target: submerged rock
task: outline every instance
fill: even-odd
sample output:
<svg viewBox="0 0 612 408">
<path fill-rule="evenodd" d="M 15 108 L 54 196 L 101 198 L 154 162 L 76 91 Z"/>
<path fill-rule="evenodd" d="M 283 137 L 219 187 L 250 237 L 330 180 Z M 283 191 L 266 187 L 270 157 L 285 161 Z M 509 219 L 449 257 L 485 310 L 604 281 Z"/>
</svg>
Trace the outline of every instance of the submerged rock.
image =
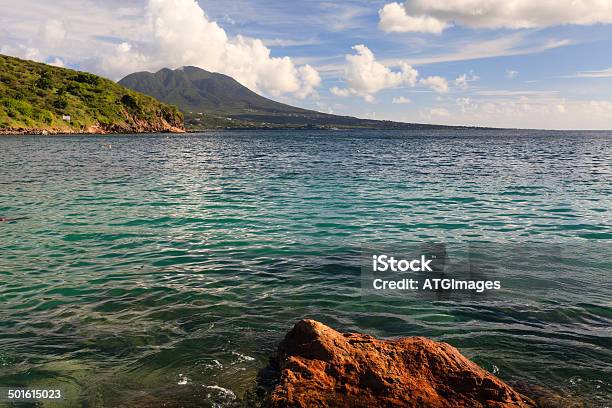
<svg viewBox="0 0 612 408">
<path fill-rule="evenodd" d="M 434 341 L 420 337 L 403 338 L 395 340 L 380 340 L 368 335 L 356 333 L 340 333 L 314 320 L 302 320 L 296 324 L 281 343 L 269 366 L 260 372 L 260 384 L 267 384 L 269 392 L 266 397 L 265 405 L 272 408 L 289 407 L 430 407 L 434 408 L 459 407 L 478 408 L 482 407 L 509 408 L 535 407 L 535 403 L 460 354 L 458 350 L 448 344 Z"/>
</svg>

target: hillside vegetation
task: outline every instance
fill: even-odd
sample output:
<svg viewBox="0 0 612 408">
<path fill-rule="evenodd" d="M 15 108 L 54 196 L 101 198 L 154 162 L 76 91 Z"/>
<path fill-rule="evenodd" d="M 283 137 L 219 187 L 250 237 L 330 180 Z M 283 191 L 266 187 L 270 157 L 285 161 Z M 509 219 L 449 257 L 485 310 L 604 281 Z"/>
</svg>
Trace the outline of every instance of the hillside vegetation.
<svg viewBox="0 0 612 408">
<path fill-rule="evenodd" d="M 0 133 L 117 133 L 183 131 L 183 116 L 176 107 L 161 103 L 153 98 L 128 89 L 110 80 L 91 74 L 0 55 Z"/>
</svg>

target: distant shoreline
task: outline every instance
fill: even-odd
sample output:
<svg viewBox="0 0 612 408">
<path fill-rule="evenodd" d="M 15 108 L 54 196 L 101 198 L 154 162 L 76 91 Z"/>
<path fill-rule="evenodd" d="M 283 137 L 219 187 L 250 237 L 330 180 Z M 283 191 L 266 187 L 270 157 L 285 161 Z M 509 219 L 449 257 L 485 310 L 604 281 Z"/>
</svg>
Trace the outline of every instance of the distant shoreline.
<svg viewBox="0 0 612 408">
<path fill-rule="evenodd" d="M 83 132 L 34 129 L 20 130 L 12 130 L 0 129 L 0 137 L 5 136 L 90 136 L 137 135 L 158 134 L 179 135 L 220 132 L 272 131 L 300 131 L 335 132 L 370 131 L 379 132 L 383 131 L 388 132 L 401 132 L 431 130 L 449 131 L 456 130 L 497 131 L 527 131 L 568 133 L 572 132 L 611 133 L 612 129 L 608 130 L 600 129 L 539 129 L 517 128 L 501 128 L 454 126 L 443 126 L 429 129 L 387 129 L 365 128 L 313 128 L 295 127 L 229 128 L 176 131 L 155 131 L 137 132 L 133 131 L 119 132 L 109 132 L 101 131 Z"/>
</svg>

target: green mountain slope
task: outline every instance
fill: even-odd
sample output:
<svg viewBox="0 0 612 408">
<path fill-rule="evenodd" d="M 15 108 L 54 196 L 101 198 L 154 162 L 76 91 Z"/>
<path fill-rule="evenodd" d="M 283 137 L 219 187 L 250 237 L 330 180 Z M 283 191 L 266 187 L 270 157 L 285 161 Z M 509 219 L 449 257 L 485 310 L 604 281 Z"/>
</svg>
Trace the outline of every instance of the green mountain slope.
<svg viewBox="0 0 612 408">
<path fill-rule="evenodd" d="M 91 74 L 0 55 L 0 133 L 102 133 L 119 132 L 123 133 L 146 132 L 183 131 L 183 117 L 176 107 L 163 104 L 151 97 L 125 88 L 112 81 Z"/>
<path fill-rule="evenodd" d="M 119 84 L 131 89 L 152 96 L 161 101 L 177 105 L 185 115 L 186 126 L 192 129 L 209 128 L 276 127 L 300 127 L 397 128 L 405 129 L 424 128 L 433 128 L 439 126 L 359 119 L 352 117 L 327 114 L 295 107 L 274 101 L 256 94 L 229 76 L 217 73 L 212 73 L 196 67 L 188 66 L 173 70 L 165 68 L 155 73 L 145 72 L 133 73 L 120 80 Z"/>
</svg>

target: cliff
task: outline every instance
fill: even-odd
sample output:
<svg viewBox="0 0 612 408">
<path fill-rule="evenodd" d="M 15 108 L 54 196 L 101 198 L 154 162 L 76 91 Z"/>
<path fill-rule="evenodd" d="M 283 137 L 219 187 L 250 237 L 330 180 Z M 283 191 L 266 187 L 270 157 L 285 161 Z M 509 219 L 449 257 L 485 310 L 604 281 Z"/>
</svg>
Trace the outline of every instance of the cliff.
<svg viewBox="0 0 612 408">
<path fill-rule="evenodd" d="M 154 132 L 184 132 L 183 116 L 176 107 L 159 102 L 153 98 L 128 89 L 110 80 L 91 74 L 0 55 L 0 134 L 57 133 L 131 133 Z"/>
</svg>

